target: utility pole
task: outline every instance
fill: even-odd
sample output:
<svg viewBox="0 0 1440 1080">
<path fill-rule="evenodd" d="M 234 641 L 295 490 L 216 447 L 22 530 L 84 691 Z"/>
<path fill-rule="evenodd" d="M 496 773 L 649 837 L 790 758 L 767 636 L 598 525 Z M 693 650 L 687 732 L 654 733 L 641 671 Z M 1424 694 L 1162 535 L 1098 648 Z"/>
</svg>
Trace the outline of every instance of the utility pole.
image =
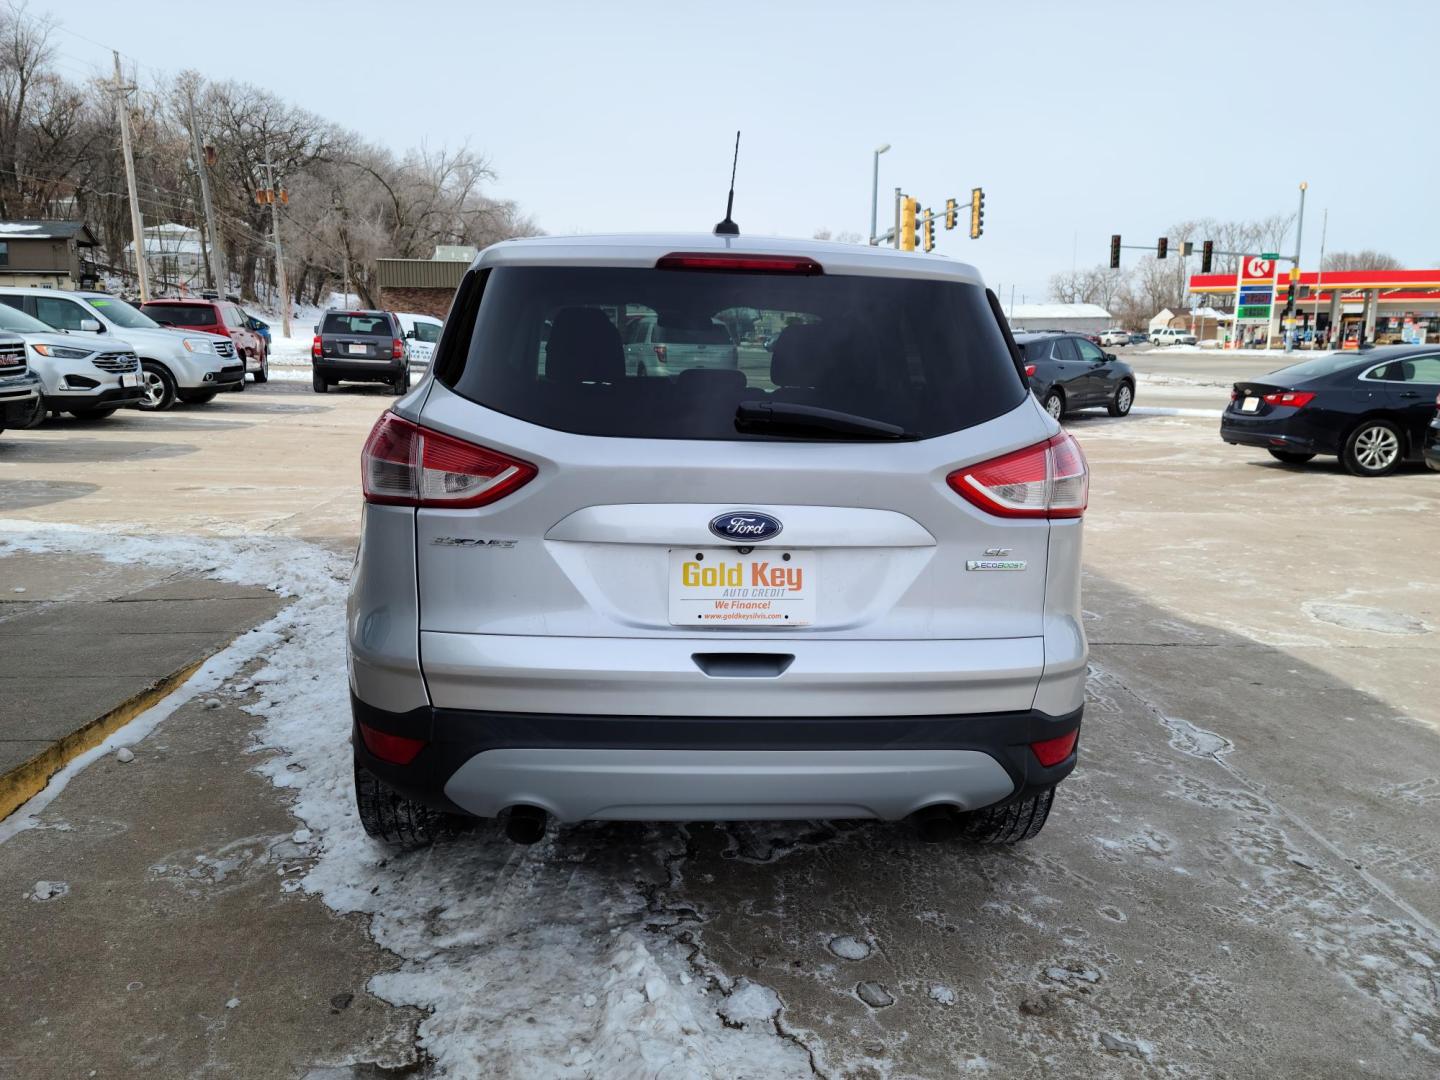
<svg viewBox="0 0 1440 1080">
<path fill-rule="evenodd" d="M 272 164 L 268 159 L 268 152 L 265 164 L 266 182 L 269 194 L 272 217 L 272 229 L 275 255 L 277 282 L 281 302 L 282 334 L 287 338 L 291 336 L 290 302 L 282 248 L 278 217 L 279 195 L 274 186 Z"/>
<path fill-rule="evenodd" d="M 143 217 L 139 205 L 129 124 L 128 92 L 131 88 L 124 84 L 118 51 L 113 51 L 115 74 L 115 87 L 121 128 L 123 157 L 125 166 L 139 290 L 142 303 L 149 302 L 148 268 L 145 255 Z"/>
<path fill-rule="evenodd" d="M 187 85 L 187 106 L 193 158 L 199 178 L 206 229 L 209 241 L 209 264 L 207 268 L 214 287 L 223 298 L 226 285 L 223 254 L 221 250 L 219 232 L 216 228 L 208 181 L 208 171 L 194 115 L 193 100 L 193 87 Z"/>
<path fill-rule="evenodd" d="M 1302 181 L 1299 186 L 1300 196 L 1297 226 L 1296 252 L 1290 274 L 1289 288 L 1284 320 L 1285 350 L 1288 354 L 1293 348 L 1293 325 L 1300 279 L 1300 261 L 1302 246 L 1304 205 L 1308 183 Z"/>
</svg>

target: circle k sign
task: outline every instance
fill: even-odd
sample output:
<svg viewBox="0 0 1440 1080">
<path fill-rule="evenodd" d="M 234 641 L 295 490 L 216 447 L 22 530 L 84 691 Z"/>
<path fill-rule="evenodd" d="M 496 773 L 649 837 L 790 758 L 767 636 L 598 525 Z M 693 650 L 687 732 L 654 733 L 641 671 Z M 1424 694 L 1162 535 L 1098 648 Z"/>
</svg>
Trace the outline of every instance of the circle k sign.
<svg viewBox="0 0 1440 1080">
<path fill-rule="evenodd" d="M 1246 258 L 1244 265 L 1244 277 L 1248 280 L 1258 280 L 1273 281 L 1275 268 L 1274 261 L 1261 258 L 1256 256 Z"/>
</svg>

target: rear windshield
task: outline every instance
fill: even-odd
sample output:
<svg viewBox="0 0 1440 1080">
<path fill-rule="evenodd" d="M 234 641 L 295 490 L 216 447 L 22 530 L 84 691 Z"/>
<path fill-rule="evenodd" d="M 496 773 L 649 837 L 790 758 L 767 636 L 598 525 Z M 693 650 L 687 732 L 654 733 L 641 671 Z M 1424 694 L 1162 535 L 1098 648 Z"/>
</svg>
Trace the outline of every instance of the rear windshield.
<svg viewBox="0 0 1440 1080">
<path fill-rule="evenodd" d="M 1360 361 L 1355 354 L 1338 353 L 1333 355 L 1318 357 L 1275 371 L 1261 378 L 1265 380 L 1276 380 L 1290 382 L 1310 378 L 1328 376 L 1349 367 L 1359 366 Z"/>
<path fill-rule="evenodd" d="M 439 375 L 459 393 L 489 408 L 550 428 L 591 435 L 676 439 L 842 439 L 827 432 L 736 428 L 740 403 L 780 402 L 831 410 L 892 424 L 918 439 L 947 434 L 991 419 L 1020 405 L 1026 393 L 982 287 L 970 284 L 894 278 L 733 273 L 621 268 L 498 267 L 490 271 L 464 364 L 448 363 Z M 657 351 L 655 344 L 683 342 L 720 348 Z M 665 335 L 637 334 L 637 323 L 653 321 Z"/>
<path fill-rule="evenodd" d="M 219 320 L 213 307 L 206 305 L 169 305 L 151 302 L 142 308 L 143 312 L 158 322 L 191 327 L 217 325 Z"/>
<path fill-rule="evenodd" d="M 322 328 L 322 334 L 333 334 L 392 337 L 392 330 L 388 317 L 383 314 L 330 313 L 325 316 Z"/>
</svg>

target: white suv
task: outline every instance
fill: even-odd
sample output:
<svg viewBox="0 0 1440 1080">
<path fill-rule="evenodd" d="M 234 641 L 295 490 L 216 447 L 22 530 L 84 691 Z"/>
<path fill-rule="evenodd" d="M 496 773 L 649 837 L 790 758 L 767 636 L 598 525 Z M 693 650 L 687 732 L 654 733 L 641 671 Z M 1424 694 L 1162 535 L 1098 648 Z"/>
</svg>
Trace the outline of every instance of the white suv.
<svg viewBox="0 0 1440 1080">
<path fill-rule="evenodd" d="M 97 292 L 7 287 L 0 288 L 0 302 L 19 309 L 49 326 L 114 349 L 132 349 L 141 359 L 144 394 L 138 402 L 140 409 L 155 411 L 167 409 L 178 400 L 194 403 L 208 402 L 220 391 L 245 389 L 245 369 L 229 338 L 201 332 L 184 332 L 166 329 L 120 298 Z"/>
<path fill-rule="evenodd" d="M 1103 346 L 1124 346 L 1129 344 L 1130 332 L 1119 328 L 1112 328 L 1101 333 L 1099 343 Z"/>
<path fill-rule="evenodd" d="M 18 335 L 25 343 L 29 368 L 40 378 L 42 399 L 37 419 L 47 412 L 57 413 L 63 411 L 82 419 L 100 419 L 110 416 L 120 407 L 136 404 L 144 394 L 140 362 L 132 349 L 124 342 L 103 343 L 92 337 L 59 332 L 8 304 L 0 303 L 0 329 Z"/>
<path fill-rule="evenodd" d="M 863 246 L 710 235 L 522 238 L 485 249 L 462 281 L 428 376 L 378 420 L 361 455 L 365 512 L 347 616 L 357 803 L 366 830 L 391 842 L 425 843 L 450 814 L 505 818 L 512 840 L 537 840 L 547 819 L 919 818 L 990 843 L 1035 836 L 1076 756 L 1088 654 L 1080 607 L 1081 529 L 1089 475 L 1078 445 L 1035 401 L 999 305 L 972 267 L 949 259 Z M 627 364 L 624 332 L 632 316 L 653 312 L 682 325 L 734 325 L 742 342 L 735 364 L 654 377 Z"/>
<path fill-rule="evenodd" d="M 1150 332 L 1150 340 L 1153 345 L 1161 346 L 1182 344 L 1189 345 L 1197 345 L 1197 339 L 1195 335 L 1182 329 L 1165 327 L 1154 329 Z"/>
</svg>

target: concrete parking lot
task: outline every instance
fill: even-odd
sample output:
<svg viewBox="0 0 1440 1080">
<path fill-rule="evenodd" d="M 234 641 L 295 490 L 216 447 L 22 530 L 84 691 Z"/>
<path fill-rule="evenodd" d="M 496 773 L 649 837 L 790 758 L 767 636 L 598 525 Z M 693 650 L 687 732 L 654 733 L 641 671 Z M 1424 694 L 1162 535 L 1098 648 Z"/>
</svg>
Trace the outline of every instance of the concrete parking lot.
<svg viewBox="0 0 1440 1080">
<path fill-rule="evenodd" d="M 1282 365 L 1283 359 L 1136 352 L 1137 412 L 1126 419 L 1086 413 L 1068 420 L 1094 470 L 1086 533 L 1086 612 L 1093 656 L 1080 765 L 1038 839 L 1005 851 L 922 842 L 907 828 L 881 824 L 589 825 L 559 829 L 533 848 L 516 848 L 485 827 L 420 854 L 397 856 L 365 841 L 349 811 L 341 603 L 358 523 L 358 450 L 388 395 L 362 387 L 315 396 L 302 381 L 276 381 L 202 406 L 0 435 L 0 599 L 25 588 L 19 553 L 78 552 L 248 581 L 293 599 L 256 641 L 201 668 L 202 683 L 136 744 L 129 764 L 104 755 L 45 803 L 0 824 L 0 877 L 12 890 L 0 951 L 11 985 L 0 1004 L 0 1076 L 820 1076 L 840 1078 L 991 1076 L 1435 1077 L 1440 1067 L 1440 573 L 1433 549 L 1440 477 L 1416 466 L 1379 480 L 1355 479 L 1324 457 L 1298 469 L 1220 442 L 1216 430 L 1230 381 Z"/>
</svg>

